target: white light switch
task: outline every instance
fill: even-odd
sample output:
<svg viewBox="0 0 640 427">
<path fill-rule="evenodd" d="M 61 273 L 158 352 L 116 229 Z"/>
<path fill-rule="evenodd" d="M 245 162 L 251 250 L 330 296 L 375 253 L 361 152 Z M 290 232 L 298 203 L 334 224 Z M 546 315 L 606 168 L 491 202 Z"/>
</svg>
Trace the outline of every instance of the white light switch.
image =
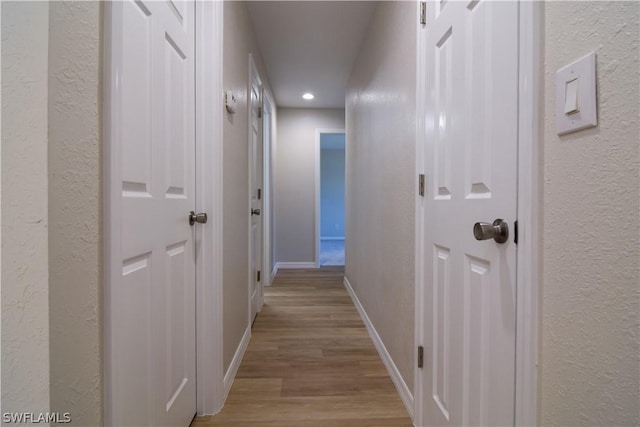
<svg viewBox="0 0 640 427">
<path fill-rule="evenodd" d="M 578 104 L 578 78 L 576 77 L 566 83 L 565 92 L 565 97 L 564 114 L 571 114 L 575 113 L 579 111 Z"/>
<path fill-rule="evenodd" d="M 557 71 L 556 76 L 556 130 L 559 135 L 563 135 L 592 127 L 597 126 L 596 79 L 596 52 L 592 52 Z"/>
</svg>

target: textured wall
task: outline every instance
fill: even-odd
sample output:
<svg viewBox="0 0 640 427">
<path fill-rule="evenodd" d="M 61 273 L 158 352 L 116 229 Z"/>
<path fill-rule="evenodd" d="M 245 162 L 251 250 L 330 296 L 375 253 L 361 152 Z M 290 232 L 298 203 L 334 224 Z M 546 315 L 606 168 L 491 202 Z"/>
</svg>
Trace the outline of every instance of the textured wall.
<svg viewBox="0 0 640 427">
<path fill-rule="evenodd" d="M 640 424 L 639 293 L 639 140 L 639 2 L 548 2 L 546 6 L 545 45 L 544 247 L 540 396 L 540 424 L 562 426 L 585 425 L 636 425 Z M 555 133 L 555 71 L 592 50 L 597 52 L 599 127 L 560 137 Z"/>
<path fill-rule="evenodd" d="M 2 288 L 1 293 L 2 329 L 2 368 L 1 383 L 3 412 L 21 411 L 45 412 L 49 410 L 50 401 L 49 376 L 49 320 L 47 184 L 47 72 L 49 17 L 49 4 L 45 2 L 3 2 L 1 6 L 2 52 L 2 213 Z"/>
<path fill-rule="evenodd" d="M 102 424 L 102 372 L 101 297 L 102 257 L 101 226 L 102 211 L 101 170 L 101 71 L 102 67 L 101 32 L 102 22 L 101 5 L 97 2 L 58 1 L 50 3 L 49 44 L 49 264 L 50 271 L 49 294 L 50 313 L 51 407 L 53 411 L 70 412 L 74 426 L 96 426 Z"/>
<path fill-rule="evenodd" d="M 223 180 L 223 221 L 224 233 L 223 252 L 224 344 L 223 354 L 225 371 L 228 368 L 248 324 L 248 295 L 249 269 L 248 248 L 249 212 L 248 167 L 249 127 L 248 122 L 249 112 L 248 107 L 249 53 L 252 53 L 266 90 L 270 92 L 267 75 L 262 64 L 255 37 L 244 2 L 230 1 L 224 3 L 224 33 L 223 84 L 225 90 L 233 90 L 237 99 L 236 114 L 228 114 L 225 110 L 223 152 L 224 173 Z"/>
<path fill-rule="evenodd" d="M 346 275 L 409 388 L 413 389 L 414 297 L 414 212 L 416 116 L 415 112 L 416 74 L 416 45 L 415 4 L 411 2 L 381 2 L 376 10 L 362 49 L 352 72 L 347 91 L 346 118 Z"/>
<path fill-rule="evenodd" d="M 277 250 L 276 256 L 277 262 L 315 262 L 315 199 L 316 129 L 344 129 L 344 109 L 280 108 L 278 112 L 277 157 L 275 170 L 276 190 L 275 196 L 276 208 Z"/>
</svg>

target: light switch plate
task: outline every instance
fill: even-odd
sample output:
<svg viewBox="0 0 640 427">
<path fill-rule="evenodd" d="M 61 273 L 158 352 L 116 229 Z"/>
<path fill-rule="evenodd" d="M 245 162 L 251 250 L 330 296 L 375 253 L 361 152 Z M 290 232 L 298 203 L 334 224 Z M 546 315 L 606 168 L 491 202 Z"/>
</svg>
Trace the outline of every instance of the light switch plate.
<svg viewBox="0 0 640 427">
<path fill-rule="evenodd" d="M 597 126 L 596 72 L 596 52 L 592 52 L 557 71 L 556 76 L 556 130 L 559 135 L 563 135 L 592 127 Z M 566 106 L 574 103 L 573 99 L 567 99 L 568 95 L 573 97 L 575 91 L 577 111 L 565 113 Z M 573 85 L 567 84 L 577 79 L 577 88 Z"/>
</svg>

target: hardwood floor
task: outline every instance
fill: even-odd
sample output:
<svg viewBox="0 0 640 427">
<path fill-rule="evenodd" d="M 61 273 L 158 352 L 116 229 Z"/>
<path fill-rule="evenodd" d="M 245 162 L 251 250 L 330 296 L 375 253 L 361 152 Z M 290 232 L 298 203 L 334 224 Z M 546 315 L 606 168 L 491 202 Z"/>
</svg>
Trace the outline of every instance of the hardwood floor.
<svg viewBox="0 0 640 427">
<path fill-rule="evenodd" d="M 279 270 L 273 285 L 265 289 L 265 304 L 253 326 L 251 340 L 223 410 L 215 416 L 195 418 L 191 427 L 217 426 L 242 427 L 412 427 L 411 421 L 342 282 L 344 271 L 343 267 L 330 267 L 317 270 Z"/>
</svg>

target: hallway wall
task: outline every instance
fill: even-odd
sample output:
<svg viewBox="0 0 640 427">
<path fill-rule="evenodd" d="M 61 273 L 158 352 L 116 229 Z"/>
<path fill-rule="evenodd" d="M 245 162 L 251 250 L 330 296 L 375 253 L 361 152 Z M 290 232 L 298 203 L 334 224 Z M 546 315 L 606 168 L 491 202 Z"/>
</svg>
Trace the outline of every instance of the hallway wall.
<svg viewBox="0 0 640 427">
<path fill-rule="evenodd" d="M 275 173 L 276 190 L 275 195 L 276 213 L 277 247 L 276 262 L 301 262 L 310 263 L 315 262 L 315 183 L 316 129 L 345 129 L 344 109 L 279 108 L 277 122 L 277 149 Z"/>
<path fill-rule="evenodd" d="M 1 383 L 3 412 L 46 412 L 50 409 L 49 324 L 48 178 L 47 154 L 48 148 L 48 78 L 49 2 L 3 2 L 1 6 L 2 54 L 2 154 L 2 213 L 2 287 L 1 292 L 2 332 L 2 366 Z"/>
<path fill-rule="evenodd" d="M 100 425 L 102 421 L 103 366 L 102 323 L 102 154 L 101 128 L 102 106 L 102 5 L 97 2 L 56 1 L 50 3 L 49 44 L 49 218 L 50 280 L 49 287 L 50 327 L 51 411 L 71 412 L 73 424 L 78 426 Z"/>
<path fill-rule="evenodd" d="M 640 2 L 546 2 L 545 47 L 544 217 L 543 288 L 541 315 L 539 424 L 547 426 L 588 425 L 640 425 L 640 352 L 639 261 L 640 257 L 639 132 L 639 20 Z M 599 101 L 598 127 L 561 137 L 555 132 L 555 71 L 592 50 L 597 52 L 598 97 Z"/>
<path fill-rule="evenodd" d="M 416 8 L 413 2 L 380 2 L 376 10 L 362 49 L 355 64 L 347 87 L 346 106 L 346 275 L 409 389 L 413 391 L 414 373 L 414 225 L 416 119 L 415 114 L 416 98 Z"/>
<path fill-rule="evenodd" d="M 223 367 L 227 370 L 245 332 L 248 326 L 249 241 L 249 185 L 248 181 L 249 165 L 249 113 L 248 104 L 249 54 L 252 53 L 266 92 L 271 93 L 268 77 L 265 71 L 248 13 L 244 2 L 228 1 L 224 3 L 224 29 L 223 86 L 225 90 L 233 90 L 237 99 L 236 114 L 225 113 L 223 124 L 223 162 L 224 166 L 223 187 L 223 229 L 223 297 L 224 301 L 223 316 Z M 273 115 L 277 114 L 274 107 Z"/>
<path fill-rule="evenodd" d="M 3 242 L 2 301 L 2 397 L 3 411 L 34 412 L 54 411 L 71 414 L 71 426 L 102 425 L 103 393 L 102 312 L 101 308 L 102 276 L 102 190 L 101 141 L 102 5 L 98 2 L 61 2 L 3 2 L 2 7 L 3 56 L 2 105 Z"/>
</svg>

